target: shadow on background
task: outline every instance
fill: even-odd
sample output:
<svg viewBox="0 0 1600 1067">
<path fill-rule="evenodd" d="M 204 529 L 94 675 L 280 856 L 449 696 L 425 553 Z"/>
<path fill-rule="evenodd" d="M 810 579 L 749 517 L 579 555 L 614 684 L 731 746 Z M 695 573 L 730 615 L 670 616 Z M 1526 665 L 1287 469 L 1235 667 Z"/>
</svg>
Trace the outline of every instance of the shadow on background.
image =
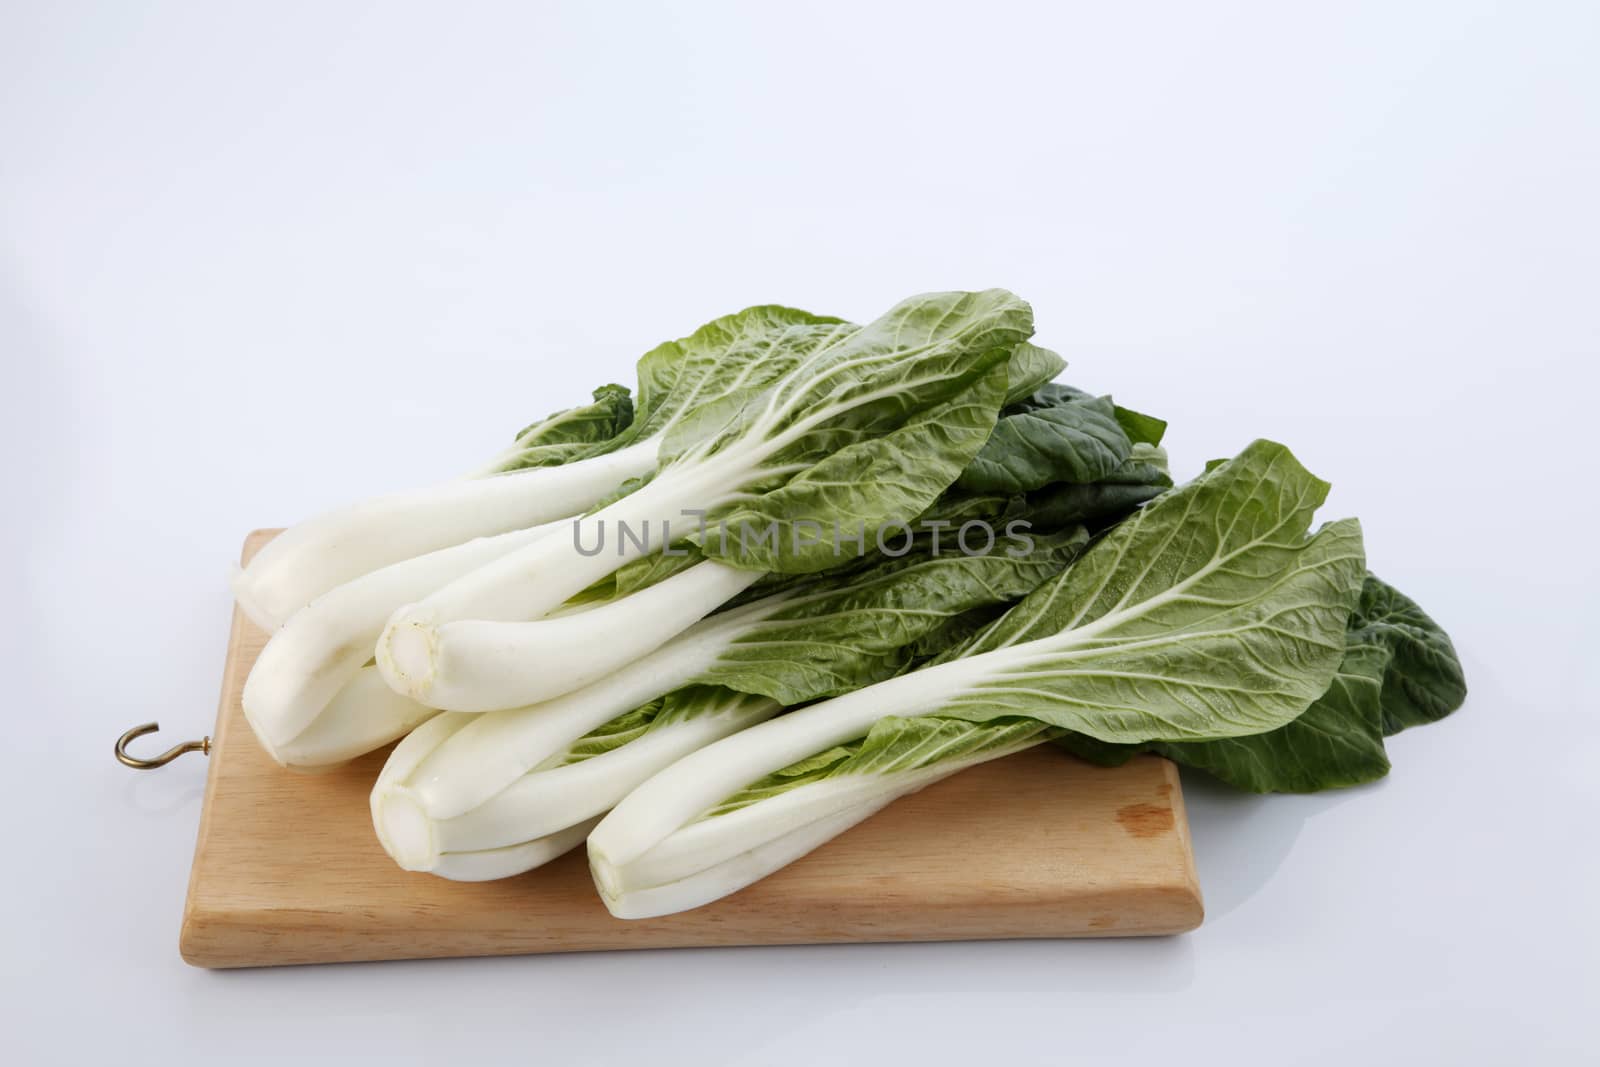
<svg viewBox="0 0 1600 1067">
<path fill-rule="evenodd" d="M 1202 773 L 1182 769 L 1183 790 L 1208 924 L 1228 914 L 1263 889 L 1290 853 L 1308 819 L 1382 786 L 1382 782 L 1310 795 L 1252 794 L 1229 787 Z"/>
</svg>

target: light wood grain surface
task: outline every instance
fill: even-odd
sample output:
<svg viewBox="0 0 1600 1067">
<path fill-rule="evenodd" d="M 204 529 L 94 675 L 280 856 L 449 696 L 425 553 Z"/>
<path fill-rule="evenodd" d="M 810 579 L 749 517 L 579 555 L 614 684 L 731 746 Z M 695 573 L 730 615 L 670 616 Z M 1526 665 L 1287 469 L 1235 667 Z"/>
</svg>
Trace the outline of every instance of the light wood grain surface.
<svg viewBox="0 0 1600 1067">
<path fill-rule="evenodd" d="M 182 958 L 201 967 L 222 967 L 660 947 L 1174 934 L 1197 927 L 1203 916 L 1178 778 L 1169 762 L 1144 756 L 1119 769 L 1094 768 L 1046 746 L 974 768 L 898 802 L 776 875 L 710 906 L 676 916 L 627 922 L 610 918 L 593 890 L 581 849 L 524 876 L 490 883 L 456 883 L 397 869 L 376 843 L 368 818 L 367 793 L 387 750 L 325 775 L 305 776 L 278 768 L 255 742 L 240 710 L 240 691 L 266 636 L 236 610 L 224 671 L 221 702 L 180 940 Z M 246 539 L 245 560 L 274 534 L 259 530 Z"/>
</svg>

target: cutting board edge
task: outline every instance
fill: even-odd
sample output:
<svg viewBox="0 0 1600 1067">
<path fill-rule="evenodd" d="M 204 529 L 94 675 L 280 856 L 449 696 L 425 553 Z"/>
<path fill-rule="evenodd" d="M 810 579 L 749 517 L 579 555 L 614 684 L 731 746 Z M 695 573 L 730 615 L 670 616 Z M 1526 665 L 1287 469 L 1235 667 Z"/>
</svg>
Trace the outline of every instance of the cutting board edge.
<svg viewBox="0 0 1600 1067">
<path fill-rule="evenodd" d="M 206 868 L 204 853 L 213 828 L 213 814 L 218 806 L 214 802 L 219 783 L 221 759 L 209 759 L 202 799 L 202 805 L 178 938 L 180 958 L 197 966 L 213 966 L 200 961 L 203 956 L 192 949 L 197 928 L 205 923 L 207 912 L 201 904 Z M 242 669 L 239 654 L 245 620 L 242 610 L 235 604 L 233 608 L 218 702 L 217 718 L 210 739 L 213 750 L 220 751 L 229 733 L 230 694 L 235 691 L 238 672 Z M 263 531 L 256 530 L 247 537 L 244 552 L 247 557 Z"/>
<path fill-rule="evenodd" d="M 1076 906 L 1056 930 L 1034 922 L 1024 931 L 1008 932 L 992 921 L 968 932 L 934 922 L 916 929 L 866 921 L 844 922 L 832 933 L 770 931 L 718 940 L 699 928 L 665 936 L 653 931 L 636 944 L 528 939 L 525 933 L 507 930 L 494 947 L 484 947 L 496 931 L 466 928 L 445 932 L 435 931 L 421 943 L 414 932 L 365 931 L 341 913 L 261 908 L 214 909 L 203 906 L 186 908 L 179 940 L 180 956 L 192 966 L 215 969 L 407 960 L 636 951 L 655 949 L 787 946 L 818 944 L 878 944 L 1013 940 L 1044 940 L 1176 936 L 1196 929 L 1205 918 L 1201 896 L 1189 887 L 1154 885 L 1142 890 L 1072 894 Z M 1102 897 L 1124 915 L 1142 910 L 1161 919 L 1124 921 L 1114 926 L 1096 927 L 1092 918 L 1086 926 L 1080 917 Z M 285 951 L 286 934 L 305 939 L 305 935 L 326 935 L 326 950 Z M 446 940 L 466 932 L 479 939 L 479 947 L 467 951 L 449 943 L 427 944 L 433 935 Z M 359 951 L 348 948 L 352 934 L 364 936 Z"/>
</svg>

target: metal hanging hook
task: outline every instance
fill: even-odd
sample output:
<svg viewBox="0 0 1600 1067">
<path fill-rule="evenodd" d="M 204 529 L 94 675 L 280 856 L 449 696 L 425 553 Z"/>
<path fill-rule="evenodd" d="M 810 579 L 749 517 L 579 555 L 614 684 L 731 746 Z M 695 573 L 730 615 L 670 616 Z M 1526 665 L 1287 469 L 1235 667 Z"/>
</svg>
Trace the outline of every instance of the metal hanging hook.
<svg viewBox="0 0 1600 1067">
<path fill-rule="evenodd" d="M 151 722 L 130 728 L 118 738 L 114 749 L 117 760 L 127 767 L 138 770 L 149 770 L 161 767 L 187 753 L 197 751 L 208 755 L 212 740 L 207 736 L 198 741 L 190 741 L 176 745 L 160 755 L 146 759 L 129 755 L 127 751 L 128 744 L 139 737 L 159 731 L 159 723 Z"/>
</svg>

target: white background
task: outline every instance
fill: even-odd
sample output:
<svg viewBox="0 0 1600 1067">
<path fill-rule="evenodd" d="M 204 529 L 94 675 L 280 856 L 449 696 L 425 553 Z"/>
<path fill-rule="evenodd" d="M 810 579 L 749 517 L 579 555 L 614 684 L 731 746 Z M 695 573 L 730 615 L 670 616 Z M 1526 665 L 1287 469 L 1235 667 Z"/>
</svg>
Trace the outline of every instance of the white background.
<svg viewBox="0 0 1600 1067">
<path fill-rule="evenodd" d="M 1594 361 L 1600 354 L 1600 9 L 1588 4 L 1046 4 L 677 6 L 289 3 L 0 3 L 0 355 L 5 763 L 0 1000 L 7 1053 L 23 1061 L 302 1062 L 359 1054 L 394 1062 L 668 1062 L 1581 1063 L 1596 1057 L 1596 637 Z M 863 320 L 917 290 L 999 285 L 1032 299 L 1043 341 L 1071 359 L 1070 380 L 1167 417 L 1178 473 L 1271 435 L 1337 486 L 1327 514 L 1362 516 L 1374 568 L 1418 599 L 1455 634 L 1473 691 L 1457 718 L 1395 739 L 1390 781 L 1329 796 L 1253 798 L 1186 782 L 1209 917 L 1198 933 L 1169 940 L 690 951 L 208 973 L 181 964 L 175 941 L 206 766 L 199 757 L 138 777 L 111 762 L 110 741 L 127 725 L 158 717 L 169 740 L 210 730 L 230 603 L 223 575 L 247 529 L 291 521 L 356 495 L 436 480 L 469 467 L 530 419 L 630 375 L 636 355 L 720 312 L 774 300 Z"/>
</svg>

